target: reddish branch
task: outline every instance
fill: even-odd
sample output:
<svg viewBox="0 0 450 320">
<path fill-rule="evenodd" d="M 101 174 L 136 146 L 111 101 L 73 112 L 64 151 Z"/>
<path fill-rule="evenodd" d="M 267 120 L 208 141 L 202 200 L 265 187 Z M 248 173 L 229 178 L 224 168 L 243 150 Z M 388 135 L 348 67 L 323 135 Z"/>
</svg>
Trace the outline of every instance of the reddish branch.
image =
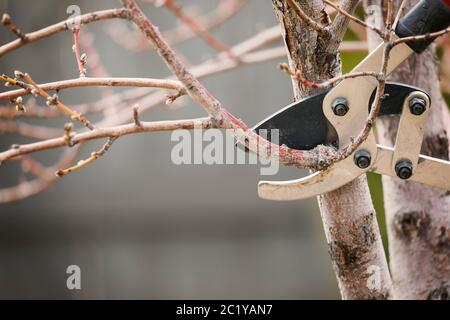
<svg viewBox="0 0 450 320">
<path fill-rule="evenodd" d="M 333 8 L 341 14 L 345 16 L 345 17 L 362 26 L 375 32 L 381 36 L 384 39 L 385 35 L 382 31 L 375 27 L 369 25 L 365 22 L 344 10 L 342 8 L 331 1 L 327 0 L 323 0 L 324 3 Z"/>
<path fill-rule="evenodd" d="M 52 82 L 52 83 L 39 84 L 38 87 L 45 91 L 54 90 L 61 90 L 70 88 L 85 87 L 99 87 L 103 86 L 110 87 L 133 87 L 158 88 L 184 92 L 184 86 L 178 81 L 168 79 L 166 80 L 161 79 L 139 78 L 122 78 L 118 77 L 116 78 L 112 77 L 104 78 L 91 78 L 85 77 L 81 78 Z M 0 94 L 0 100 L 9 100 L 32 93 L 26 89 L 20 89 L 1 93 Z"/>
<path fill-rule="evenodd" d="M 22 41 L 27 41 L 27 36 L 14 24 L 13 24 L 9 15 L 5 13 L 2 17 L 1 22 L 8 30 L 16 36 Z"/>
<path fill-rule="evenodd" d="M 75 55 L 76 61 L 78 68 L 80 77 L 85 77 L 86 75 L 86 67 L 85 69 L 86 61 L 86 55 L 81 55 L 80 45 L 79 42 L 79 38 L 80 28 L 78 27 L 74 27 L 72 33 L 73 31 L 74 44 L 72 49 L 73 49 Z"/>
<path fill-rule="evenodd" d="M 60 111 L 64 113 L 72 119 L 78 121 L 91 130 L 94 128 L 93 124 L 83 115 L 78 113 L 70 108 L 60 101 L 59 97 L 55 94 L 56 95 L 51 96 L 34 81 L 28 73 L 23 73 L 19 71 L 15 71 L 16 78 L 19 78 L 20 80 L 11 78 L 2 74 L 2 79 L 9 85 L 16 85 L 20 87 L 25 91 L 44 98 L 48 106 L 53 106 Z"/>
<path fill-rule="evenodd" d="M 56 24 L 47 27 L 42 29 L 35 32 L 25 34 L 26 40 L 18 39 L 4 45 L 0 46 L 0 57 L 7 53 L 19 48 L 26 44 L 34 42 L 53 35 L 63 31 L 70 30 L 66 19 Z M 96 21 L 105 20 L 116 18 L 127 19 L 129 18 L 129 10 L 122 8 L 118 9 L 112 9 L 93 12 L 79 16 L 81 25 L 91 23 Z"/>
<path fill-rule="evenodd" d="M 195 21 L 202 29 L 210 31 L 218 27 L 238 13 L 249 0 L 220 0 L 219 4 L 210 12 L 204 15 L 195 15 Z M 129 30 L 126 25 L 118 22 L 113 22 L 106 30 L 106 31 L 116 43 L 131 51 L 142 51 L 151 47 L 142 34 Z M 163 32 L 164 38 L 173 45 L 193 38 L 196 34 L 185 24 L 181 24 L 174 29 Z M 197 8 L 190 8 L 189 12 L 198 11 Z M 146 0 L 145 2 L 155 3 L 155 0 Z"/>
<path fill-rule="evenodd" d="M 193 18 L 184 12 L 181 7 L 176 4 L 173 0 L 164 0 L 165 7 L 169 10 L 185 24 L 196 34 L 202 39 L 210 46 L 220 52 L 224 52 L 229 55 L 230 59 L 235 57 L 228 47 L 217 39 L 211 34 L 200 24 Z"/>
<path fill-rule="evenodd" d="M 175 52 L 162 37 L 158 29 L 145 15 L 138 6 L 134 0 L 121 0 L 125 7 L 131 9 L 131 19 L 146 36 L 171 71 L 186 88 L 187 92 L 191 98 L 208 112 L 217 127 L 229 129 L 233 129 L 235 137 L 239 142 L 247 146 L 254 152 L 261 156 L 277 160 L 286 165 L 316 168 L 323 162 L 319 159 L 330 157 L 333 153 L 331 149 L 324 147 L 319 147 L 312 151 L 294 150 L 287 147 L 274 145 L 268 141 L 263 139 L 247 127 L 244 122 L 234 116 L 225 109 L 222 105 L 197 79 L 187 68 L 183 61 L 177 56 Z"/>
<path fill-rule="evenodd" d="M 257 146 L 253 150 L 262 156 L 270 156 L 287 165 L 311 168 L 317 168 L 324 164 L 323 159 L 328 159 L 325 163 L 330 164 L 349 154 L 356 147 L 357 143 L 339 154 L 330 149 L 322 147 L 312 151 L 292 150 L 284 146 L 279 147 L 278 152 L 268 155 L 268 150 L 277 151 L 277 147 L 262 139 L 254 133 L 241 121 L 228 112 L 214 96 L 204 88 L 197 78 L 235 68 L 240 65 L 264 61 L 284 56 L 285 50 L 279 47 L 252 52 L 256 49 L 280 40 L 278 27 L 269 29 L 231 49 L 219 46 L 216 40 L 208 33 L 207 29 L 181 10 L 173 1 L 166 1 L 166 6 L 195 32 L 216 49 L 230 53 L 227 57 L 211 60 L 189 71 L 182 61 L 160 34 L 158 30 L 142 12 L 133 0 L 123 0 L 125 8 L 94 12 L 80 16 L 81 24 L 87 24 L 94 21 L 117 18 L 128 19 L 136 24 L 179 80 L 165 79 L 115 78 L 81 78 L 38 85 L 28 77 L 22 89 L 0 93 L 0 99 L 13 100 L 32 91 L 46 98 L 48 102 L 82 123 L 92 130 L 91 135 L 96 138 L 98 132 L 109 132 L 118 126 L 113 125 L 132 119 L 134 114 L 135 125 L 142 122 L 136 117 L 136 110 L 126 104 L 141 98 L 141 111 L 147 110 L 165 99 L 165 95 L 158 93 L 148 95 L 148 91 L 141 89 L 132 89 L 125 93 L 110 95 L 93 106 L 83 105 L 76 108 L 85 112 L 104 110 L 105 106 L 126 103 L 123 111 L 100 123 L 97 129 L 83 116 L 62 104 L 56 96 L 52 97 L 45 91 L 88 86 L 127 86 L 153 88 L 163 88 L 178 91 L 169 100 L 186 93 L 209 113 L 213 127 L 234 129 L 237 140 L 249 146 Z M 5 162 L 13 153 L 15 158 L 21 155 L 64 145 L 49 139 L 0 153 L 0 159 Z M 332 85 L 348 77 L 371 76 L 376 77 L 380 82 L 375 106 L 379 105 L 382 93 L 383 69 L 380 74 L 376 73 L 370 74 L 366 73 L 345 75 L 322 83 L 314 83 L 302 78 L 300 74 L 294 71 L 297 80 L 316 88 Z M 26 35 L 26 44 L 68 29 L 67 20 Z M 324 28 L 340 26 L 339 17 L 335 19 L 334 25 L 330 26 L 328 22 L 323 25 L 308 17 L 294 1 L 288 1 L 296 13 L 314 30 L 322 32 Z M 74 39 L 75 53 L 80 74 L 84 76 L 84 67 L 79 45 L 79 31 L 74 30 Z M 346 11 L 355 7 L 355 2 L 347 1 L 340 7 L 330 4 L 345 18 L 351 19 L 358 23 L 362 23 Z M 32 107 L 23 115 L 51 117 L 58 114 L 52 110 Z M 24 40 L 16 40 L 0 47 L 0 56 L 24 45 Z M 379 108 L 373 108 L 366 127 L 356 141 L 362 143 Z M 366 42 L 356 42 L 352 43 L 343 43 L 342 48 L 350 50 L 366 50 Z M 11 112 L 6 108 L 0 108 L 0 116 L 13 117 L 18 115 L 17 111 Z M 15 129 L 18 133 L 30 131 Z M 111 124 L 114 126 L 105 128 L 104 124 Z M 142 132 L 135 128 L 131 133 Z M 239 56 L 239 61 L 233 58 Z M 77 143 L 85 141 L 80 139 Z"/>
<path fill-rule="evenodd" d="M 177 90 L 181 94 L 185 92 L 185 86 L 190 96 L 210 114 L 216 127 L 235 129 L 235 136 L 240 142 L 257 147 L 254 151 L 263 156 L 267 156 L 267 150 L 276 150 L 276 146 L 272 145 L 267 141 L 263 140 L 249 129 L 243 122 L 232 115 L 207 91 L 187 68 L 161 36 L 157 29 L 143 14 L 134 1 L 123 1 L 127 9 L 106 10 L 94 15 L 88 14 L 81 17 L 81 23 L 88 23 L 102 18 L 106 19 L 116 17 L 131 19 L 147 37 L 175 75 L 179 78 L 179 82 L 173 80 L 113 78 L 88 78 L 63 81 L 42 85 L 32 84 L 37 92 L 51 101 L 50 97 L 44 90 L 54 90 L 82 86 L 107 86 L 124 85 L 165 88 Z M 282 146 L 276 154 L 270 155 L 285 164 L 303 167 L 317 168 L 319 158 L 323 159 L 327 157 L 334 160 L 326 162 L 330 163 L 339 159 L 338 154 L 325 148 L 321 148 L 311 151 L 292 150 Z M 255 48 L 260 45 L 279 37 L 270 35 L 265 41 L 263 36 L 256 38 L 253 42 L 244 43 L 234 49 L 233 54 L 242 56 L 241 62 L 223 60 L 227 69 L 240 63 L 252 62 L 252 59 L 256 61 L 279 56 L 283 53 L 278 49 L 269 49 L 257 54 L 243 56 L 239 53 L 248 51 L 250 47 Z M 60 24 L 33 33 L 31 39 L 37 39 L 48 35 L 56 30 L 64 30 Z M 14 99 L 29 92 L 29 87 L 0 94 L 0 98 Z M 211 69 L 195 72 L 199 77 L 209 73 L 215 73 L 222 69 L 212 60 Z M 327 85 L 331 85 L 347 77 L 367 76 L 368 74 L 347 75 L 340 79 L 331 80 Z M 61 103 L 56 99 L 52 99 L 55 105 L 61 107 Z M 358 141 L 364 141 L 363 132 L 361 137 Z"/>
<path fill-rule="evenodd" d="M 72 145 L 76 145 L 80 143 L 103 138 L 116 138 L 127 135 L 138 133 L 161 131 L 171 131 L 179 129 L 187 129 L 202 128 L 206 129 L 214 127 L 214 126 L 210 118 L 200 118 L 198 119 L 168 121 L 140 122 L 139 127 L 134 123 L 114 127 L 93 129 L 89 131 L 73 135 L 71 139 Z M 10 149 L 0 153 L 0 163 L 28 154 L 41 151 L 63 147 L 67 145 L 67 140 L 65 136 L 61 136 L 61 137 L 37 142 L 35 143 L 21 145 L 17 145 Z"/>
<path fill-rule="evenodd" d="M 73 147 L 75 148 L 65 150 L 60 159 L 54 166 L 44 168 L 43 166 L 29 157 L 22 158 L 22 164 L 25 158 L 25 166 L 28 166 L 30 161 L 33 161 L 33 168 L 40 167 L 38 171 L 32 170 L 36 177 L 36 178 L 30 181 L 22 181 L 17 185 L 12 187 L 1 189 L 0 196 L 0 203 L 6 203 L 18 201 L 37 194 L 43 191 L 53 184 L 57 177 L 54 172 L 59 169 L 58 168 L 67 166 L 74 160 L 78 151 L 79 147 Z"/>
</svg>

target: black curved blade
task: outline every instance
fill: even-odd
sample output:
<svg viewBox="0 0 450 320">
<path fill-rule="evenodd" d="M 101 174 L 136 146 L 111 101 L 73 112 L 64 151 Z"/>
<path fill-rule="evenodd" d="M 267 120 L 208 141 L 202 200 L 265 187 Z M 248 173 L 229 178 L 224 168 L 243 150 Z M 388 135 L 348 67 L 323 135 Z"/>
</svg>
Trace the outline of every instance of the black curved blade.
<svg viewBox="0 0 450 320">
<path fill-rule="evenodd" d="M 422 89 L 412 86 L 394 82 L 390 82 L 386 84 L 383 100 L 378 115 L 378 117 L 389 115 L 400 114 L 402 113 L 403 105 L 406 98 L 413 92 L 417 91 L 421 92 L 425 94 L 431 99 L 430 95 Z M 370 97 L 369 104 L 369 113 L 376 95 L 376 88 Z"/>
<path fill-rule="evenodd" d="M 262 130 L 267 129 L 267 139 L 271 140 L 270 133 L 270 129 L 279 129 L 279 145 L 285 145 L 292 149 L 301 150 L 309 150 L 313 149 L 319 145 L 330 145 L 337 148 L 339 145 L 338 137 L 336 132 L 323 113 L 323 101 L 325 97 L 332 89 L 328 89 L 306 97 L 300 101 L 292 104 L 265 119 L 252 129 L 258 133 Z M 420 91 L 426 93 L 422 89 L 398 83 L 387 83 L 384 96 L 379 114 L 381 116 L 400 114 L 402 111 L 404 99 L 413 91 Z M 375 96 L 376 88 L 368 102 L 368 108 L 370 108 Z"/>
<path fill-rule="evenodd" d="M 330 90 L 326 90 L 306 97 L 303 99 L 288 106 L 267 118 L 254 127 L 253 130 L 258 133 L 262 130 L 266 129 L 268 135 L 267 139 L 270 140 L 270 129 L 279 129 L 279 145 L 285 145 L 292 149 L 303 150 L 310 150 L 321 144 L 326 144 L 331 143 L 328 132 L 333 130 L 328 122 L 323 112 L 322 104 L 325 97 Z"/>
</svg>

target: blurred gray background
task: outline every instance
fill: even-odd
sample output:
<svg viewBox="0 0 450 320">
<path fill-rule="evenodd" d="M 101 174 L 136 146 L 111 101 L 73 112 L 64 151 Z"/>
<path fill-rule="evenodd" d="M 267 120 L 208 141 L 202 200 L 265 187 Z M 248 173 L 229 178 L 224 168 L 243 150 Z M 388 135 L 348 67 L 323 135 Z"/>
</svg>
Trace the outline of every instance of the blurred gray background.
<svg viewBox="0 0 450 320">
<path fill-rule="evenodd" d="M 108 155 L 87 168 L 61 179 L 46 192 L 24 201 L 0 206 L 0 298 L 113 299 L 117 298 L 250 299 L 334 299 L 339 297 L 315 200 L 285 203 L 268 202 L 257 198 L 257 183 L 260 178 L 258 166 L 240 165 L 192 165 L 174 166 L 170 160 L 171 144 L 169 132 L 123 137 L 115 143 Z M 251 125 L 292 101 L 291 80 L 276 68 L 281 59 L 243 68 L 201 80 L 233 113 Z M 0 58 L 0 73 L 12 74 L 15 69 L 30 73 L 39 83 L 78 77 L 72 49 L 72 34 L 67 32 L 27 46 Z M 109 22 L 99 22 L 83 27 L 95 35 L 95 45 L 110 76 L 149 77 L 162 77 L 170 75 L 164 64 L 151 50 L 138 53 L 129 52 L 113 41 L 105 31 Z M 118 7 L 118 1 L 0 0 L 0 13 L 8 12 L 16 24 L 27 33 L 65 19 L 67 5 L 78 4 L 83 12 Z M 213 33 L 220 39 L 231 46 L 276 23 L 270 1 L 251 0 L 240 13 Z M 157 109 L 142 115 L 143 120 L 190 118 L 204 115 L 201 108 L 184 98 L 184 107 L 176 111 Z M 198 39 L 177 45 L 177 49 L 193 66 L 216 54 Z M 171 29 L 179 23 L 165 9 L 142 4 L 150 18 L 164 30 Z M 60 97 L 67 105 L 96 100 L 99 91 L 91 89 L 62 91 Z M 66 267 L 72 264 L 80 265 L 82 272 L 82 291 L 69 291 L 66 287 Z M 15 162 L 0 167 L 0 187 L 16 184 L 20 177 Z M 205 13 L 214 7 L 217 1 L 178 1 L 185 6 L 197 3 Z M 305 173 L 297 170 L 283 168 L 276 179 L 294 179 Z M 13 143 L 29 141 L 12 136 L 2 135 L 0 141 L 2 151 Z M 101 143 L 90 143 L 84 147 L 80 159 L 97 150 Z M 44 152 L 36 158 L 50 164 L 55 158 L 55 152 Z M 0 31 L 0 45 L 15 38 L 2 27 Z"/>
</svg>

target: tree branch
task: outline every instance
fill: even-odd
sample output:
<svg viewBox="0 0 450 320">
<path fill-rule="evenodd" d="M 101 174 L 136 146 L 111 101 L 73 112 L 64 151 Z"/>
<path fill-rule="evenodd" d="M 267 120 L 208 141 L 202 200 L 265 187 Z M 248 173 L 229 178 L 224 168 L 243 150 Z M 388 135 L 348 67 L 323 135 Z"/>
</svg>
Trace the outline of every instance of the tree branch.
<svg viewBox="0 0 450 320">
<path fill-rule="evenodd" d="M 175 52 L 162 37 L 159 31 L 143 13 L 134 0 L 121 0 L 125 7 L 131 10 L 131 19 L 146 36 L 171 71 L 186 88 L 187 92 L 192 99 L 207 111 L 212 118 L 213 123 L 219 128 L 232 129 L 235 137 L 238 141 L 260 156 L 279 161 L 286 165 L 302 167 L 317 168 L 321 165 L 320 159 L 328 158 L 332 152 L 331 148 L 321 147 L 315 149 L 311 151 L 295 150 L 289 148 L 285 146 L 277 146 L 262 138 L 250 129 L 240 120 L 227 111 L 222 105 L 197 79 L 187 68 L 181 59 L 177 56 Z"/>
<path fill-rule="evenodd" d="M 72 31 L 73 32 L 74 44 L 72 48 L 74 52 L 76 61 L 78 68 L 80 77 L 85 77 L 86 75 L 86 70 L 85 66 L 86 62 L 85 59 L 86 55 L 82 55 L 81 52 L 79 41 L 79 37 L 80 29 L 79 27 L 74 27 Z"/>
<path fill-rule="evenodd" d="M 384 33 L 377 28 L 368 24 L 349 13 L 353 5 L 353 11 L 356 7 L 357 1 L 347 1 L 346 3 L 350 9 L 342 8 L 338 6 L 331 1 L 327 0 L 323 0 L 324 3 L 333 8 L 339 12 L 340 16 L 337 17 L 335 21 L 334 26 L 335 33 L 339 40 L 340 41 L 345 33 L 347 26 L 349 20 L 350 20 L 362 26 L 367 29 L 369 29 L 375 32 L 380 35 L 380 37 L 384 38 Z"/>
<path fill-rule="evenodd" d="M 73 135 L 71 139 L 73 145 L 81 144 L 80 143 L 103 138 L 116 138 L 132 134 L 149 132 L 164 131 L 171 131 L 179 129 L 187 129 L 202 128 L 204 129 L 213 128 L 214 126 L 210 118 L 197 118 L 199 119 L 167 121 L 141 122 L 139 127 L 134 122 L 129 124 L 106 128 L 99 128 L 89 131 Z M 28 154 L 46 150 L 53 149 L 66 146 L 67 143 L 66 136 L 22 145 L 18 145 L 6 151 L 0 153 L 0 163 Z"/>
<path fill-rule="evenodd" d="M 178 81 L 167 79 L 136 78 L 124 78 L 116 77 L 95 78 L 83 77 L 85 78 L 80 78 L 65 80 L 42 84 L 39 84 L 38 87 L 45 91 L 54 90 L 61 90 L 70 88 L 89 87 L 101 86 L 112 87 L 134 87 L 155 88 L 159 88 L 171 90 L 175 90 L 181 92 L 185 92 L 184 86 Z M 10 100 L 22 96 L 31 94 L 30 90 L 22 89 L 10 91 L 0 93 L 0 100 Z"/>
<path fill-rule="evenodd" d="M 217 6 L 210 12 L 204 15 L 198 15 L 194 17 L 199 26 L 206 30 L 210 31 L 220 26 L 239 12 L 248 2 L 248 0 L 220 0 Z M 118 44 L 131 51 L 140 52 L 149 48 L 152 46 L 146 41 L 141 41 L 146 38 L 140 33 L 136 33 L 130 30 L 123 24 L 119 22 L 115 22 L 106 28 L 106 32 L 110 35 L 111 39 Z M 164 31 L 163 34 L 164 38 L 172 45 L 178 44 L 193 38 L 196 34 L 185 24 L 181 24 L 172 30 Z M 155 3 L 157 0 L 147 0 L 143 2 Z M 197 11 L 198 8 L 190 8 L 190 11 Z"/>
<path fill-rule="evenodd" d="M 233 59 L 235 58 L 233 54 L 227 46 L 218 40 L 194 19 L 189 16 L 188 14 L 184 13 L 180 6 L 179 6 L 172 0 L 164 0 L 164 6 L 169 10 L 191 29 L 195 33 L 209 45 L 213 48 L 220 52 L 223 52 L 229 55 L 229 57 Z"/>
<path fill-rule="evenodd" d="M 5 13 L 2 17 L 1 22 L 7 29 L 22 41 L 27 41 L 27 36 L 14 24 L 13 24 L 9 15 Z"/>
<path fill-rule="evenodd" d="M 334 20 L 331 27 L 331 32 L 333 35 L 335 46 L 339 46 L 347 30 L 350 21 L 355 21 L 355 17 L 352 14 L 356 8 L 360 0 L 348 0 L 342 1 L 339 7 L 334 6 L 334 4 L 327 0 L 323 2 L 331 6 L 338 11 L 338 14 Z"/>
<path fill-rule="evenodd" d="M 70 30 L 66 20 L 65 20 L 58 23 L 44 28 L 37 31 L 25 34 L 26 41 L 21 39 L 17 39 L 4 45 L 0 46 L 0 57 L 8 53 L 25 45 L 42 39 L 51 36 L 60 32 Z M 129 10 L 122 8 L 118 9 L 112 9 L 93 12 L 79 16 L 80 24 L 88 24 L 97 21 L 111 19 L 115 18 L 128 19 L 129 17 Z"/>
</svg>

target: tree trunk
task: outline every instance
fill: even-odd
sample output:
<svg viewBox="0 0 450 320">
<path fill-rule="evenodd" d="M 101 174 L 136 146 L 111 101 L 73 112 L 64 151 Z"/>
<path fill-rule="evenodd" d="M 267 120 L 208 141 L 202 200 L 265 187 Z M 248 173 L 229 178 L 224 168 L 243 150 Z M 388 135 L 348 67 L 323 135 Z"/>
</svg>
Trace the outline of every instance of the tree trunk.
<svg viewBox="0 0 450 320">
<path fill-rule="evenodd" d="M 340 189 L 319 197 L 318 200 L 330 253 L 341 293 L 343 299 L 387 299 L 390 295 L 391 282 L 375 213 L 365 175 Z M 339 75 L 341 71 L 341 63 L 338 50 L 339 44 L 349 22 L 341 15 L 330 25 L 322 0 L 295 0 L 301 9 L 314 20 L 327 27 L 325 32 L 319 33 L 309 28 L 289 5 L 287 0 L 273 0 L 274 9 L 281 26 L 287 50 L 290 67 L 301 72 L 304 78 L 317 83 Z M 306 94 L 310 93 L 310 89 L 293 79 L 293 85 L 296 101 Z M 344 8 L 352 12 L 359 1 L 345 1 Z"/>
<path fill-rule="evenodd" d="M 419 184 L 383 177 L 383 181 L 391 267 L 393 282 L 393 299 L 449 299 L 450 285 L 450 217 L 449 210 L 450 198 L 448 192 Z M 448 160 L 448 141 L 442 118 L 441 108 L 444 103 L 441 92 L 436 63 L 435 52 L 435 47 L 431 46 L 424 54 L 413 56 L 408 60 L 391 76 L 390 81 L 400 82 L 416 86 L 429 92 L 432 100 L 432 107 L 422 148 L 422 154 Z M 396 136 L 399 117 L 392 117 L 387 119 L 380 120 L 377 126 L 380 144 L 393 146 Z M 366 5 L 369 16 L 367 21 L 382 26 L 384 20 L 381 0 L 367 0 Z M 369 38 L 370 48 L 374 48 L 380 41 L 378 37 L 370 33 Z M 408 5 L 409 9 L 417 1 L 412 1 Z M 400 1 L 395 1 L 398 9 Z"/>
</svg>

